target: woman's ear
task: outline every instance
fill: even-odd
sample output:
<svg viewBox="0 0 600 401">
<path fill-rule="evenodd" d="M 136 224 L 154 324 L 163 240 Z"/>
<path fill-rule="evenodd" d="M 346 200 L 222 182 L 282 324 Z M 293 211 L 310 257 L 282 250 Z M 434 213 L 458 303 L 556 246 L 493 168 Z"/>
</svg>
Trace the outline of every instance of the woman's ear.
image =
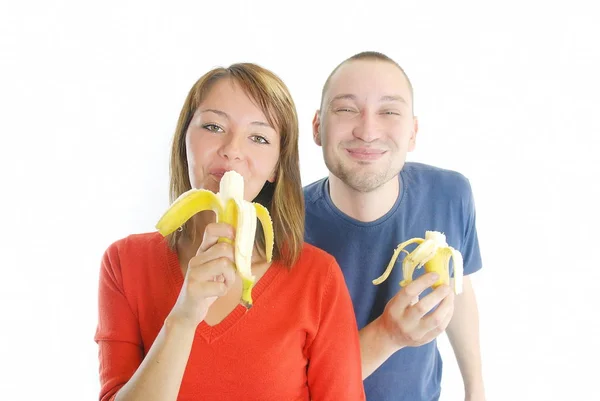
<svg viewBox="0 0 600 401">
<path fill-rule="evenodd" d="M 271 175 L 267 181 L 272 184 L 275 183 L 275 182 L 277 178 L 277 174 L 280 167 L 279 161 L 273 170 L 273 171 Z"/>
</svg>

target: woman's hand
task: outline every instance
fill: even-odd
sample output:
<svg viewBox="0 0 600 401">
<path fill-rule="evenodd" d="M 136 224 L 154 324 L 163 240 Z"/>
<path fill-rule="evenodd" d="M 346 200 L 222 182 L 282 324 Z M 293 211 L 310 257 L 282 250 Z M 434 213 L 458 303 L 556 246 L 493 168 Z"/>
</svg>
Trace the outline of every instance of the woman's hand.
<svg viewBox="0 0 600 401">
<path fill-rule="evenodd" d="M 169 319 L 195 328 L 205 318 L 209 308 L 217 298 L 226 294 L 235 281 L 234 249 L 232 245 L 227 243 L 216 243 L 219 238 L 224 237 L 234 240 L 234 230 L 232 226 L 224 223 L 212 223 L 207 225 L 202 242 L 197 251 L 195 256 L 190 259 L 181 291 L 175 305 L 169 315 Z"/>
</svg>

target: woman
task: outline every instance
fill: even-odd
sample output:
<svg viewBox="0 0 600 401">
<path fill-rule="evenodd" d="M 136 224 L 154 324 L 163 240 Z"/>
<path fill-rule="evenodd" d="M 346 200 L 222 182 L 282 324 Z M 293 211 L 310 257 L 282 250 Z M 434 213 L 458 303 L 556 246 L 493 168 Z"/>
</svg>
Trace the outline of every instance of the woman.
<svg viewBox="0 0 600 401">
<path fill-rule="evenodd" d="M 252 293 L 253 305 L 249 310 L 240 304 L 241 280 L 234 270 L 232 245 L 217 242 L 218 237 L 234 238 L 233 226 L 215 222 L 212 210 L 198 213 L 177 231 L 165 238 L 157 232 L 130 235 L 111 244 L 102 260 L 99 291 L 99 321 L 95 339 L 99 345 L 101 400 L 161 400 L 278 400 L 364 400 L 358 332 L 350 298 L 339 267 L 330 255 L 303 242 L 304 226 L 304 209 L 298 159 L 298 122 L 294 103 L 285 85 L 271 72 L 253 64 L 237 64 L 227 68 L 218 68 L 201 77 L 191 89 L 179 117 L 171 154 L 171 201 L 193 187 L 218 192 L 220 179 L 225 171 L 235 170 L 244 177 L 245 199 L 262 203 L 269 211 L 273 220 L 275 243 L 271 264 L 264 259 L 264 237 L 258 232 L 251 273 L 258 279 Z"/>
</svg>

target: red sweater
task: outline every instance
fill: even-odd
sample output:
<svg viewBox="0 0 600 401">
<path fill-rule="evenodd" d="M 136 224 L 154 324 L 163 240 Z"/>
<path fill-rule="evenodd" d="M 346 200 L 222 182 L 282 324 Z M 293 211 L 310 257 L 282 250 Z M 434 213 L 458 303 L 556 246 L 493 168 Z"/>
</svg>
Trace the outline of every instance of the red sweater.
<svg viewBox="0 0 600 401">
<path fill-rule="evenodd" d="M 198 325 L 187 366 L 183 377 L 178 400 L 287 401 L 345 401 L 364 400 L 358 332 L 350 296 L 340 269 L 333 257 L 318 248 L 305 244 L 299 260 L 290 270 L 275 261 L 253 289 L 253 307 L 247 311 L 241 304 L 220 323 L 211 327 L 203 321 Z M 95 339 L 99 346 L 100 378 L 101 387 L 100 401 L 113 400 L 115 394 L 132 376 L 149 350 L 179 294 L 184 279 L 176 253 L 170 250 L 159 233 L 135 234 L 111 244 L 102 258 L 99 285 L 99 319 Z"/>
</svg>

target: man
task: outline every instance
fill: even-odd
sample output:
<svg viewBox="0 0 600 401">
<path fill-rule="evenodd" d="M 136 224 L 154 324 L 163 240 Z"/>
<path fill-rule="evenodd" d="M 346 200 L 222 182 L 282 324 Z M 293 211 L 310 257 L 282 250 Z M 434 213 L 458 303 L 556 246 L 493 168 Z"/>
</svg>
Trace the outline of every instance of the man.
<svg viewBox="0 0 600 401">
<path fill-rule="evenodd" d="M 305 187 L 306 215 L 306 240 L 334 255 L 342 268 L 351 294 L 360 331 L 363 377 L 367 399 L 381 401 L 430 401 L 439 399 L 442 363 L 435 338 L 445 330 L 452 346 L 464 381 L 465 400 L 478 401 L 485 399 L 480 359 L 477 306 L 469 275 L 482 267 L 475 222 L 475 209 L 469 181 L 459 173 L 421 163 L 405 162 L 406 154 L 415 148 L 418 123 L 413 113 L 413 92 L 411 83 L 401 67 L 384 54 L 364 51 L 344 61 L 333 71 L 323 87 L 321 106 L 313 120 L 314 141 L 321 147 L 329 173 L 327 177 Z M 417 269 L 412 283 L 401 289 L 399 284 L 402 279 L 401 255 L 388 280 L 376 286 L 371 282 L 383 273 L 397 245 L 414 237 L 423 238 L 427 230 L 445 233 L 448 244 L 461 252 L 464 260 L 463 292 L 456 296 L 448 285 L 430 289 L 436 278 Z"/>
</svg>

